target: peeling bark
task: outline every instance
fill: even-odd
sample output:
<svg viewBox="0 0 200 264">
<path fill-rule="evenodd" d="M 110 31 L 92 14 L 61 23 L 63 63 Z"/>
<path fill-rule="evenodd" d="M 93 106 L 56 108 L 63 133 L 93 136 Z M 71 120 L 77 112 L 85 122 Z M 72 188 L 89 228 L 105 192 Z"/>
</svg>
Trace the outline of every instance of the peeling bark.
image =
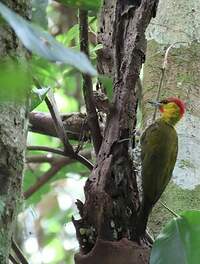
<svg viewBox="0 0 200 264">
<path fill-rule="evenodd" d="M 8 264 L 8 257 L 10 252 L 11 242 L 11 238 L 18 210 L 21 203 L 21 195 L 22 179 L 24 163 L 24 151 L 26 146 L 27 116 L 26 103 L 18 104 L 13 101 L 11 102 L 4 102 L 1 97 L 0 108 L 0 185 L 0 201 L 1 205 L 0 218 L 0 263 Z M 6 25 L 1 25 L 0 30 L 0 51 L 1 59 L 5 58 L 8 56 L 16 56 L 16 52 L 22 56 L 22 48 L 12 30 Z M 27 1 L 13 1 L 1 1 L 22 15 L 27 15 Z"/>
<path fill-rule="evenodd" d="M 158 1 L 123 1 L 106 0 L 103 4 L 100 22 L 100 30 L 98 38 L 99 42 L 103 44 L 103 48 L 99 54 L 98 70 L 102 73 L 112 76 L 114 95 L 112 105 L 108 114 L 103 140 L 99 154 L 97 158 L 97 163 L 85 186 L 85 194 L 86 200 L 84 205 L 79 200 L 77 204 L 81 218 L 80 220 L 73 220 L 76 230 L 80 246 L 80 252 L 75 258 L 76 264 L 89 263 L 148 263 L 149 249 L 138 245 L 136 251 L 134 241 L 138 240 L 135 230 L 135 226 L 139 204 L 139 199 L 136 181 L 136 176 L 134 170 L 131 156 L 129 153 L 129 139 L 136 123 L 136 105 L 135 85 L 138 79 L 142 63 L 145 59 L 146 42 L 145 37 L 145 30 L 155 10 Z M 147 256 L 143 262 L 139 261 L 139 256 L 147 254 Z M 130 252 L 130 260 L 125 259 L 125 258 Z M 127 240 L 127 248 L 123 243 Z M 114 250 L 116 255 L 111 255 Z M 128 244 L 132 250 L 128 250 Z M 106 248 L 112 250 L 105 251 Z"/>
</svg>

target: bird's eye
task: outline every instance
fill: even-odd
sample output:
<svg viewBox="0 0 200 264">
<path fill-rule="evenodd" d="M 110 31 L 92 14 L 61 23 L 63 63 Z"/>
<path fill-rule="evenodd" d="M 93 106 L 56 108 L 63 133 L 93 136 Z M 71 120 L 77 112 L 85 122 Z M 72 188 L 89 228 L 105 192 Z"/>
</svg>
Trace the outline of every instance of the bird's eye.
<svg viewBox="0 0 200 264">
<path fill-rule="evenodd" d="M 161 101 L 160 102 L 160 103 L 165 104 L 169 103 L 168 102 L 167 100 L 163 100 Z"/>
</svg>

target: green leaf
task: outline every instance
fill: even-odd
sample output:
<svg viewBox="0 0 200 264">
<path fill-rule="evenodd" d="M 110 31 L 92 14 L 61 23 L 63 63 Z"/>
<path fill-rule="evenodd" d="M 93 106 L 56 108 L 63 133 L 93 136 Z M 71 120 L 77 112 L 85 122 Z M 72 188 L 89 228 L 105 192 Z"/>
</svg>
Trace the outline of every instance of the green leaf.
<svg viewBox="0 0 200 264">
<path fill-rule="evenodd" d="M 152 248 L 150 260 L 150 264 L 174 264 L 178 263 L 185 264 L 196 264 L 200 262 L 200 249 L 199 251 L 200 243 L 200 211 L 188 211 L 182 213 L 180 217 L 174 219 L 167 224 L 157 238 Z"/>
<path fill-rule="evenodd" d="M 71 6 L 84 9 L 89 10 L 98 10 L 101 4 L 101 0 L 94 0 L 96 1 L 92 0 L 60 0 L 59 2 L 68 6 Z"/>
<path fill-rule="evenodd" d="M 54 39 L 50 34 L 39 27 L 35 25 L 30 23 L 12 11 L 0 2 L 0 12 L 2 16 L 10 25 L 14 30 L 17 35 L 27 49 L 36 54 L 53 62 L 58 62 L 68 64 L 76 68 L 85 73 L 92 75 L 97 75 L 96 71 L 88 59 L 86 55 L 80 52 L 76 52 L 71 49 L 66 47 Z"/>
<path fill-rule="evenodd" d="M 99 75 L 99 79 L 100 81 L 103 85 L 106 91 L 106 93 L 110 101 L 112 101 L 113 95 L 113 86 L 112 79 L 109 77 L 101 75 L 100 77 Z"/>
<path fill-rule="evenodd" d="M 58 36 L 57 39 L 64 44 L 69 45 L 70 45 L 71 41 L 74 39 L 78 38 L 79 34 L 79 26 L 80 25 L 76 24 L 70 28 L 65 34 L 61 35 Z"/>
<path fill-rule="evenodd" d="M 95 52 L 103 48 L 103 45 L 101 44 L 97 44 L 95 47 L 90 50 L 91 53 Z"/>
<path fill-rule="evenodd" d="M 30 111 L 34 110 L 45 98 L 48 92 L 51 88 L 50 87 L 46 88 L 42 88 L 38 89 L 35 87 L 32 89 L 31 96 L 31 102 Z"/>
</svg>

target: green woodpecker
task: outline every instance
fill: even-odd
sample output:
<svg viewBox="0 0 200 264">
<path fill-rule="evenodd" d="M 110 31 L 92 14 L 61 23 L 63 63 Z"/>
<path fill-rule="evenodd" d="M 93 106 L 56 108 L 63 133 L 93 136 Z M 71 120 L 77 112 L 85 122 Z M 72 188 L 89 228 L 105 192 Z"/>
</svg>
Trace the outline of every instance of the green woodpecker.
<svg viewBox="0 0 200 264">
<path fill-rule="evenodd" d="M 139 236 L 144 235 L 149 215 L 153 207 L 160 197 L 165 189 L 171 178 L 174 167 L 176 162 L 178 149 L 178 139 L 176 131 L 174 127 L 176 124 L 182 117 L 185 111 L 185 107 L 184 102 L 177 98 L 170 98 L 157 102 L 149 102 L 158 107 L 161 113 L 161 118 L 158 119 L 145 130 L 141 138 L 141 155 L 142 169 L 141 173 L 142 181 L 142 186 L 143 192 L 141 205 L 138 218 L 138 224 L 137 231 Z"/>
</svg>

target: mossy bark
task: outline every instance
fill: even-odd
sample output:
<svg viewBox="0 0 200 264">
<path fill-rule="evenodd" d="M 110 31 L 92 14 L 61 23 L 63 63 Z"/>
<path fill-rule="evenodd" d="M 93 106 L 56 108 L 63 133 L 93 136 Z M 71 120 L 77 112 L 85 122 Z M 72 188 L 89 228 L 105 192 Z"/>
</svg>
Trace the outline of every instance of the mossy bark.
<svg viewBox="0 0 200 264">
<path fill-rule="evenodd" d="M 13 101 L 5 100 L 1 97 L 0 106 L 0 183 L 0 263 L 4 263 L 7 264 L 10 251 L 12 234 L 19 206 L 21 202 L 21 191 L 24 162 L 24 152 L 26 145 L 27 120 L 26 99 L 22 102 L 20 104 Z M 23 56 L 24 52 L 21 45 L 13 32 L 7 24 L 1 24 L 0 31 L 0 51 L 1 61 L 10 56 L 14 57 Z M 27 1 L 6 0 L 2 2 L 23 16 L 27 14 Z M 1 89 L 8 89 L 5 87 L 1 87 Z"/>
<path fill-rule="evenodd" d="M 150 99 L 155 99 L 161 74 L 161 67 L 163 63 L 166 47 L 178 41 L 182 43 L 176 43 L 175 47 L 170 50 L 168 58 L 167 68 L 162 87 L 160 98 L 171 96 L 179 97 L 185 101 L 187 110 L 185 116 L 176 127 L 179 138 L 179 152 L 177 161 L 172 180 L 160 200 L 165 203 L 173 210 L 178 213 L 183 210 L 200 209 L 200 197 L 199 193 L 200 175 L 198 168 L 200 160 L 200 151 L 197 146 L 200 141 L 199 128 L 200 130 L 200 116 L 198 108 L 200 93 L 199 85 L 200 81 L 200 46 L 198 42 L 199 35 L 198 32 L 200 21 L 199 17 L 195 15 L 196 10 L 200 8 L 200 4 L 195 1 L 184 1 L 180 0 L 175 2 L 168 0 L 166 1 L 162 0 L 159 5 L 156 19 L 152 21 L 147 34 L 149 37 L 146 63 L 144 67 L 143 92 L 142 104 L 143 116 L 143 128 L 152 121 L 152 112 L 155 110 L 146 102 Z M 158 202 L 153 211 L 149 222 L 149 226 L 156 235 L 166 222 L 173 217 L 162 205 Z M 177 18 L 177 13 L 181 14 Z M 194 14 L 192 17 L 191 12 Z"/>
</svg>

